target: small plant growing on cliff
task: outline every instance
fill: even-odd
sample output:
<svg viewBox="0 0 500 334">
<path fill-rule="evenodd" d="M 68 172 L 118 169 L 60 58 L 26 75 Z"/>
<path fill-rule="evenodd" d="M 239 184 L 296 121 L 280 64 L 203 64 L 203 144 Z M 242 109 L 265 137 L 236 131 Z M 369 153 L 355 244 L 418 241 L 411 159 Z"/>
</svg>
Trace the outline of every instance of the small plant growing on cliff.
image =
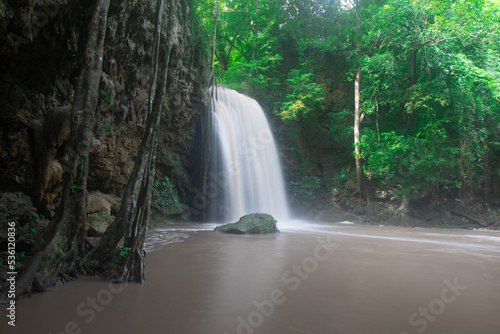
<svg viewBox="0 0 500 334">
<path fill-rule="evenodd" d="M 18 263 L 23 261 L 26 256 L 25 253 L 27 252 L 23 251 L 19 253 L 16 252 L 15 254 L 16 262 Z"/>
<path fill-rule="evenodd" d="M 101 89 L 99 91 L 99 100 L 102 101 L 103 101 L 111 105 L 113 105 L 114 104 L 112 100 L 111 92 L 107 90 Z"/>
<path fill-rule="evenodd" d="M 120 256 L 123 257 L 125 257 L 126 258 L 128 254 L 128 252 L 132 249 L 128 247 L 123 247 L 123 248 L 120 252 Z"/>
<path fill-rule="evenodd" d="M 168 177 L 165 176 L 155 180 L 154 184 L 153 193 L 152 204 L 157 208 L 164 212 L 166 215 L 179 213 L 181 209 L 179 203 L 179 197 L 176 189 Z"/>
<path fill-rule="evenodd" d="M 33 216 L 34 218 L 37 222 L 38 223 L 41 221 L 42 217 L 42 216 L 35 212 L 33 212 Z"/>
<path fill-rule="evenodd" d="M 114 261 L 116 264 L 120 264 L 122 262 L 127 258 L 128 254 L 131 249 L 130 247 L 124 247 L 121 249 L 116 249 L 116 250 L 113 257 L 114 257 Z"/>
</svg>

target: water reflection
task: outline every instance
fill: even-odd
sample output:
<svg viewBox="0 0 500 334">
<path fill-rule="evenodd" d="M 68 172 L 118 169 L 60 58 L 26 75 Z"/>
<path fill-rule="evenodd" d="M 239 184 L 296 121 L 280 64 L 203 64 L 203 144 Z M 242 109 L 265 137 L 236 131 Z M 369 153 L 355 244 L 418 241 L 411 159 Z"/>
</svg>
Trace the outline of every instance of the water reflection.
<svg viewBox="0 0 500 334">
<path fill-rule="evenodd" d="M 296 223 L 280 224 L 281 234 L 261 236 L 237 236 L 214 233 L 211 226 L 191 224 L 179 226 L 165 226 L 151 231 L 148 239 L 147 280 L 144 284 L 130 284 L 118 292 L 116 287 L 110 288 L 109 283 L 95 278 L 72 282 L 63 287 L 19 301 L 16 328 L 9 328 L 4 320 L 0 325 L 0 333 L 65 333 L 67 324 L 74 321 L 81 333 L 194 333 L 222 334 L 245 333 L 282 334 L 299 333 L 416 333 L 423 328 L 427 313 L 425 333 L 497 333 L 500 325 L 497 311 L 500 305 L 500 236 L 499 232 L 413 229 L 336 224 Z M 468 287 L 449 304 L 451 294 L 442 295 L 448 280 Z M 321 243 L 318 238 L 328 239 L 337 246 L 329 253 L 317 249 Z M 88 311 L 94 309 L 95 316 L 91 321 Z"/>
</svg>

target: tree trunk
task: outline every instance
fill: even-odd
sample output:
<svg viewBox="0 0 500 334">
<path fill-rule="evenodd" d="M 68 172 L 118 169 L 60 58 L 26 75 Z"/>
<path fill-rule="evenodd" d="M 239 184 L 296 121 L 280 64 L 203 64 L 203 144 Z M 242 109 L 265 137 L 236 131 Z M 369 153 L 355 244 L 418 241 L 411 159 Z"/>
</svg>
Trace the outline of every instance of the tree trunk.
<svg viewBox="0 0 500 334">
<path fill-rule="evenodd" d="M 361 66 L 358 66 L 355 79 L 354 86 L 355 107 L 354 128 L 355 159 L 356 164 L 357 184 L 359 194 L 361 198 L 366 199 L 367 197 L 367 190 L 366 181 L 361 160 L 360 147 L 360 124 L 361 120 L 360 105 L 360 90 L 361 70 Z"/>
<path fill-rule="evenodd" d="M 229 60 L 232 52 L 233 46 L 230 45 L 228 50 L 226 51 L 224 45 L 218 45 L 216 46 L 215 55 L 216 59 L 218 60 L 221 71 L 221 79 L 223 79 L 226 72 L 228 71 L 229 67 Z M 211 82 L 213 81 L 215 80 L 211 80 Z"/>
<path fill-rule="evenodd" d="M 129 281 L 144 282 L 144 259 L 145 255 L 144 242 L 149 218 L 151 197 L 155 171 L 155 157 L 164 97 L 165 93 L 172 42 L 168 39 L 164 52 L 162 71 L 159 78 L 160 82 L 155 84 L 153 101 L 142 140 L 132 173 L 129 179 L 122 201 L 120 210 L 115 220 L 101 238 L 97 246 L 87 257 L 87 263 L 92 267 L 98 267 L 111 260 L 115 249 L 120 240 L 124 237 L 124 253 L 128 254 L 118 276 L 118 281 Z M 158 71 L 158 57 L 153 60 L 153 70 Z M 158 7 L 163 6 L 163 0 L 158 0 Z M 163 23 L 159 21 L 155 24 L 159 26 Z M 157 72 L 152 75 L 157 78 Z M 156 38 L 161 38 L 159 33 Z"/>
<path fill-rule="evenodd" d="M 413 50 L 413 48 L 408 56 L 408 88 L 411 87 L 416 84 L 417 80 L 416 67 L 416 61 L 418 49 Z"/>
<path fill-rule="evenodd" d="M 137 203 L 137 211 L 132 220 L 128 223 L 126 228 L 124 245 L 128 250 L 128 255 L 119 281 L 133 281 L 141 283 L 145 280 L 144 272 L 145 266 L 144 261 L 145 255 L 144 242 L 146 235 L 148 224 L 155 171 L 156 152 L 159 133 L 160 122 L 166 87 L 170 54 L 171 49 L 169 47 L 165 52 L 164 62 L 158 89 L 159 94 L 156 95 L 151 117 L 152 120 L 150 124 L 151 130 L 151 134 L 143 138 L 138 158 L 146 160 L 146 164 L 142 178 L 140 192 Z"/>
<path fill-rule="evenodd" d="M 110 0 L 98 0 L 95 7 L 88 29 L 87 43 L 83 60 L 83 64 L 76 88 L 72 106 L 70 123 L 71 135 L 66 151 L 67 163 L 64 170 L 64 184 L 61 204 L 55 217 L 37 242 L 33 250 L 34 255 L 28 262 L 23 272 L 17 281 L 16 295 L 19 296 L 31 291 L 33 287 L 42 291 L 55 284 L 60 277 L 67 280 L 67 275 L 75 272 L 77 262 L 83 255 L 85 251 L 86 233 L 86 194 L 88 170 L 88 157 L 93 124 L 98 97 L 98 90 L 102 71 L 103 51 L 107 22 L 107 16 Z"/>
<path fill-rule="evenodd" d="M 157 5 L 157 16 L 155 29 L 154 34 L 154 41 L 152 53 L 152 72 L 150 88 L 150 92 L 148 109 L 148 113 L 151 114 L 153 107 L 154 100 L 156 92 L 157 79 L 158 69 L 158 63 L 160 47 L 161 25 L 163 14 L 163 7 L 164 3 L 163 0 L 158 0 Z"/>
<path fill-rule="evenodd" d="M 252 50 L 252 60 L 256 61 L 256 48 L 257 50 L 256 42 L 256 38 L 258 34 L 253 27 L 251 29 L 254 35 L 253 39 Z M 258 16 L 259 10 L 259 0 L 257 0 L 256 3 L 256 16 Z M 255 25 L 257 24 L 255 23 L 254 23 Z"/>
<path fill-rule="evenodd" d="M 125 263 L 121 269 L 118 281 L 129 281 L 144 282 L 144 241 L 147 230 L 147 225 L 149 217 L 152 188 L 155 170 L 155 155 L 167 77 L 170 48 L 165 51 L 165 57 L 161 75 L 161 79 L 153 105 L 153 112 L 148 119 L 147 127 L 140 146 L 138 155 L 123 198 L 121 208 L 114 222 L 107 230 L 90 256 L 91 263 L 100 262 L 101 266 L 105 260 L 110 260 L 109 256 L 124 235 L 124 245 L 127 255 Z"/>
<path fill-rule="evenodd" d="M 220 1 L 218 0 L 216 2 L 216 9 L 214 17 L 213 39 L 212 44 L 211 68 L 210 81 L 211 85 L 215 85 L 214 66 L 214 59 L 217 53 L 216 52 L 216 46 L 217 26 L 220 8 Z M 228 66 L 222 62 L 221 63 L 221 67 L 223 74 L 226 69 L 225 66 Z M 224 56 L 224 52 L 223 51 L 222 56 L 223 57 Z"/>
<path fill-rule="evenodd" d="M 493 168 L 493 179 L 492 184 L 493 182 L 492 191 L 492 197 L 496 197 L 500 195 L 499 187 L 500 179 L 500 165 L 499 167 L 497 163 L 497 167 L 495 168 Z"/>
<path fill-rule="evenodd" d="M 484 183 L 485 201 L 489 203 L 491 201 L 492 191 L 492 181 L 490 164 L 489 157 L 489 151 L 487 146 L 486 148 L 483 157 L 483 169 Z"/>
</svg>

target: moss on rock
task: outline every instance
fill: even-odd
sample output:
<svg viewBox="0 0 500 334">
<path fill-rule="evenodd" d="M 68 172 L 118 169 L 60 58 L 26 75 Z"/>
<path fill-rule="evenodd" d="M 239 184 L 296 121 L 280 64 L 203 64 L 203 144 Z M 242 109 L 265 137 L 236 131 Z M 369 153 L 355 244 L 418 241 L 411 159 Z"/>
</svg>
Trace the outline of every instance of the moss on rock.
<svg viewBox="0 0 500 334">
<path fill-rule="evenodd" d="M 223 225 L 216 227 L 214 231 L 235 234 L 258 234 L 275 233 L 279 233 L 277 226 L 277 221 L 271 215 L 262 213 L 254 213 L 252 214 L 248 214 L 242 217 L 236 222 Z"/>
</svg>

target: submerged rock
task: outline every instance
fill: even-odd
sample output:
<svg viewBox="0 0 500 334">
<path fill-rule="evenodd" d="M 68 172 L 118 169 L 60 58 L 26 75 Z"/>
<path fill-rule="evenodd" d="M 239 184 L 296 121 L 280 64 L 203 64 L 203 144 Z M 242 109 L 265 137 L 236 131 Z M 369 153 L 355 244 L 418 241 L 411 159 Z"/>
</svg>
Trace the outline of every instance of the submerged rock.
<svg viewBox="0 0 500 334">
<path fill-rule="evenodd" d="M 242 217 L 236 222 L 218 226 L 213 230 L 216 232 L 221 232 L 235 234 L 258 234 L 275 233 L 279 233 L 277 226 L 277 222 L 271 215 L 262 213 L 255 213 L 251 214 L 248 214 Z"/>
</svg>

